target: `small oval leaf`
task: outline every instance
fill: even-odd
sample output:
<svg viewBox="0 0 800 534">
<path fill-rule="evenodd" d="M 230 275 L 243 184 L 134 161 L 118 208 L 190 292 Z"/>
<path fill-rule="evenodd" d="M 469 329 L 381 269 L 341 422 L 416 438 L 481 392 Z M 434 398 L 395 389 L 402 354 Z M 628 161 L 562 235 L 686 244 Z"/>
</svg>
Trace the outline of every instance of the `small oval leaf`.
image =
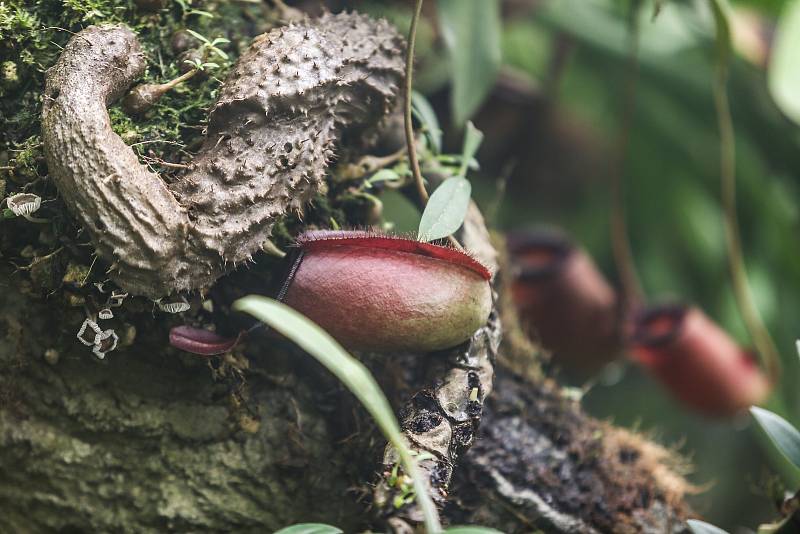
<svg viewBox="0 0 800 534">
<path fill-rule="evenodd" d="M 452 234 L 462 225 L 469 204 L 471 192 L 471 183 L 463 177 L 450 177 L 438 187 L 431 196 L 424 210 L 420 223 L 418 235 L 418 240 L 426 242 L 444 238 Z"/>
<path fill-rule="evenodd" d="M 726 531 L 703 521 L 690 519 L 687 523 L 693 534 L 728 534 Z"/>
<path fill-rule="evenodd" d="M 304 523 L 290 526 L 282 529 L 273 534 L 341 534 L 344 532 L 340 529 L 329 525 L 318 523 Z"/>
<path fill-rule="evenodd" d="M 796 467 L 800 468 L 800 432 L 792 425 L 787 421 L 773 412 L 757 407 L 751 407 L 750 412 L 776 446 Z"/>
<path fill-rule="evenodd" d="M 800 125 L 800 55 L 798 51 L 800 47 L 800 0 L 794 0 L 786 4 L 779 20 L 777 32 L 771 52 L 768 70 L 768 86 L 772 97 L 777 105 L 785 115 Z"/>
</svg>

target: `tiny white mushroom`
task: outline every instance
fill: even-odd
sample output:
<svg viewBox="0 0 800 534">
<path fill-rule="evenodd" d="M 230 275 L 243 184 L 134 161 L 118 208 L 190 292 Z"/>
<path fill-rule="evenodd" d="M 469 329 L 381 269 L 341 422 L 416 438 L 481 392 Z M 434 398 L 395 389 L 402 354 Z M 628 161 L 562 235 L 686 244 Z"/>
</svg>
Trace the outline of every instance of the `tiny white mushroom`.
<svg viewBox="0 0 800 534">
<path fill-rule="evenodd" d="M 113 292 L 111 296 L 107 299 L 107 306 L 111 308 L 118 307 L 122 306 L 123 301 L 128 295 L 128 293 L 119 293 Z"/>
<path fill-rule="evenodd" d="M 9 209 L 17 216 L 23 217 L 32 222 L 47 222 L 46 219 L 42 219 L 31 216 L 41 207 L 41 198 L 37 195 L 30 193 L 17 193 L 7 198 L 6 201 Z"/>
<path fill-rule="evenodd" d="M 108 281 L 103 281 L 101 282 L 95 282 L 94 285 L 100 293 L 106 293 L 105 285 Z"/>
<path fill-rule="evenodd" d="M 95 340 L 94 347 L 92 351 L 99 359 L 103 359 L 107 353 L 116 349 L 119 339 L 118 335 L 114 331 L 113 329 L 108 329 L 96 335 Z M 103 346 L 105 341 L 110 338 L 111 342 L 104 348 Z"/>
<path fill-rule="evenodd" d="M 173 302 L 165 303 L 160 300 L 154 301 L 158 304 L 159 309 L 165 312 L 174 314 L 179 313 L 186 311 L 190 309 L 190 304 L 184 300 Z"/>
<path fill-rule="evenodd" d="M 112 310 L 109 308 L 103 308 L 105 309 L 101 309 L 98 313 L 98 318 L 102 320 L 106 320 L 111 319 L 114 317 Z"/>
<path fill-rule="evenodd" d="M 87 346 L 92 346 L 96 344 L 97 336 L 103 332 L 96 323 L 87 317 L 82 324 L 76 336 L 78 340 L 82 343 Z M 96 333 L 95 341 L 89 341 L 83 337 L 88 327 L 89 328 Z"/>
</svg>

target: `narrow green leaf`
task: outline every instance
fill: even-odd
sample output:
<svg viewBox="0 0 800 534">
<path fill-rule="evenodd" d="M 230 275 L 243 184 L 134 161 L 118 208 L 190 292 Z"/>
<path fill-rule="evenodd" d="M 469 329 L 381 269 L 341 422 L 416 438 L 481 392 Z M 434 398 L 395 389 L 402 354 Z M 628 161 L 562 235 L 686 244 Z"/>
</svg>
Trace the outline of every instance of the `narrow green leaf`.
<svg viewBox="0 0 800 534">
<path fill-rule="evenodd" d="M 486 527 L 474 526 L 456 526 L 448 528 L 444 531 L 444 534 L 503 534 L 499 531 L 491 528 Z"/>
<path fill-rule="evenodd" d="M 796 341 L 796 349 L 798 353 L 798 357 L 800 358 L 800 339 L 799 339 L 797 340 Z"/>
<path fill-rule="evenodd" d="M 384 168 L 379 170 L 369 178 L 366 182 L 369 186 L 381 182 L 391 182 L 399 180 L 401 178 L 399 174 L 395 171 L 391 169 Z"/>
<path fill-rule="evenodd" d="M 340 529 L 329 525 L 317 523 L 306 523 L 302 524 L 297 524 L 281 529 L 273 534 L 341 534 L 344 532 Z"/>
<path fill-rule="evenodd" d="M 800 0 L 793 0 L 784 7 L 781 15 L 771 53 L 768 71 L 768 86 L 773 99 L 783 113 L 800 125 L 800 53 Z"/>
<path fill-rule="evenodd" d="M 494 84 L 501 62 L 501 34 L 502 30 L 499 0 L 437 0 L 439 26 L 451 60 L 452 91 L 451 102 L 453 123 L 460 126 L 476 112 Z"/>
<path fill-rule="evenodd" d="M 412 111 L 420 122 L 425 134 L 429 140 L 435 154 L 441 154 L 442 132 L 436 114 L 434 110 L 426 98 L 418 92 L 412 91 Z"/>
<path fill-rule="evenodd" d="M 387 439 L 397 450 L 407 474 L 412 478 L 417 502 L 423 512 L 427 531 L 434 534 L 441 531 L 438 514 L 423 482 L 415 460 L 410 451 L 389 403 L 379 386 L 367 368 L 359 361 L 353 357 L 336 341 L 318 325 L 295 310 L 278 301 L 265 297 L 251 295 L 237 300 L 232 309 L 250 314 L 271 327 L 291 340 L 321 363 L 341 381 L 358 399 L 372 416 Z"/>
<path fill-rule="evenodd" d="M 726 531 L 708 523 L 698 520 L 689 519 L 687 522 L 693 534 L 728 534 Z"/>
<path fill-rule="evenodd" d="M 800 468 L 800 432 L 787 421 L 773 412 L 757 407 L 750 407 L 751 413 L 776 446 L 796 467 Z"/>
<path fill-rule="evenodd" d="M 187 28 L 186 31 L 188 33 L 197 39 L 206 44 L 210 44 L 210 41 L 204 36 L 193 30 Z"/>
<path fill-rule="evenodd" d="M 211 47 L 211 51 L 218 55 L 221 59 L 228 60 L 229 56 L 223 51 L 216 47 Z"/>
<path fill-rule="evenodd" d="M 456 231 L 463 223 L 469 203 L 471 192 L 471 183 L 463 177 L 456 176 L 447 179 L 432 193 L 421 218 L 418 234 L 418 240 L 426 242 L 447 237 Z"/>
<path fill-rule="evenodd" d="M 730 34 L 729 15 L 731 10 L 727 0 L 709 0 L 710 6 L 714 16 L 716 31 L 716 40 L 718 69 L 726 69 L 729 60 L 731 49 L 731 41 Z"/>
<path fill-rule="evenodd" d="M 457 175 L 463 177 L 465 176 L 470 163 L 473 159 L 479 147 L 483 140 L 484 135 L 481 131 L 477 129 L 471 121 L 468 121 L 467 124 L 463 144 L 461 166 Z"/>
</svg>

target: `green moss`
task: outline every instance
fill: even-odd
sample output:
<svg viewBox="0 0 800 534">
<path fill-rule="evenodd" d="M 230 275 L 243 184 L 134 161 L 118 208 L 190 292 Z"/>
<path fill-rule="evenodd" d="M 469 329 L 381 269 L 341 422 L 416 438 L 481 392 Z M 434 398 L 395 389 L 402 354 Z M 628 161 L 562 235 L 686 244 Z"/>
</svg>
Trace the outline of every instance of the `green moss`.
<svg viewBox="0 0 800 534">
<path fill-rule="evenodd" d="M 132 1 L 110 0 L 13 0 L 0 3 L 0 117 L 4 127 L 0 134 L 0 154 L 5 154 L 12 169 L 8 171 L 17 183 L 46 175 L 46 170 L 40 163 L 43 157 L 39 124 L 45 71 L 56 61 L 62 48 L 74 33 L 91 24 L 119 23 L 129 25 L 140 37 L 149 64 L 141 82 L 161 83 L 179 76 L 182 61 L 170 47 L 170 37 L 178 30 L 188 28 L 210 38 L 223 36 L 231 39 L 231 43 L 222 47 L 233 53 L 254 34 L 264 29 L 256 27 L 249 21 L 257 19 L 258 6 L 243 3 L 172 1 L 157 13 L 144 13 L 137 10 Z M 146 117 L 134 120 L 115 108 L 111 113 L 114 129 L 129 141 L 146 143 L 137 146 L 140 154 L 155 155 L 167 161 L 175 161 L 186 155 L 186 149 L 202 135 L 207 110 L 214 100 L 227 66 L 222 64 L 205 79 L 196 78 L 164 97 Z"/>
</svg>

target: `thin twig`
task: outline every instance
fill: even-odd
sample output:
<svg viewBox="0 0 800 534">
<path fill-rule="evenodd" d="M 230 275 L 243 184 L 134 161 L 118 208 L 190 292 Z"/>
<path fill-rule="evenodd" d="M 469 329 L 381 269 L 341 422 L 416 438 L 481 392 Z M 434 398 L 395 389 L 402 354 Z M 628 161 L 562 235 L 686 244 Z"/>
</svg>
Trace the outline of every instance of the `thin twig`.
<svg viewBox="0 0 800 534">
<path fill-rule="evenodd" d="M 190 79 L 198 73 L 199 69 L 195 68 L 190 70 L 178 77 L 174 79 L 164 83 L 160 85 L 165 91 L 172 89 L 178 85 Z"/>
<path fill-rule="evenodd" d="M 776 347 L 761 317 L 755 302 L 748 282 L 743 253 L 736 209 L 735 136 L 727 90 L 727 63 L 722 58 L 718 61 L 712 93 L 717 114 L 720 137 L 720 164 L 721 192 L 726 240 L 728 251 L 728 259 L 734 293 L 741 316 L 760 356 L 770 381 L 774 384 L 778 382 L 780 374 L 780 358 Z"/>
<path fill-rule="evenodd" d="M 612 170 L 611 183 L 611 200 L 610 225 L 613 255 L 622 287 L 623 305 L 628 312 L 638 307 L 644 302 L 643 290 L 638 276 L 630 243 L 626 219 L 625 191 L 623 183 L 631 130 L 636 106 L 636 94 L 639 65 L 638 59 L 639 37 L 639 27 L 636 16 L 636 9 L 632 8 L 631 19 L 629 23 L 629 57 L 625 87 L 625 100 L 618 137 L 617 146 L 616 164 Z"/>
<path fill-rule="evenodd" d="M 417 155 L 412 120 L 412 109 L 411 100 L 413 81 L 413 62 L 417 28 L 424 0 L 416 0 L 415 10 L 409 31 L 405 71 L 404 100 L 404 124 L 409 163 L 412 171 L 422 210 L 425 208 L 429 199 L 429 195 L 426 189 L 422 175 Z M 464 249 L 454 236 L 450 235 L 446 238 L 452 246 L 460 251 Z"/>
<path fill-rule="evenodd" d="M 409 161 L 414 178 L 418 194 L 420 198 L 423 208 L 427 204 L 429 196 L 425 187 L 417 156 L 413 128 L 411 99 L 413 80 L 413 62 L 417 28 L 421 13 L 423 0 L 416 0 L 415 10 L 411 23 L 408 39 L 408 45 L 405 70 L 404 103 L 404 117 L 405 135 Z"/>
</svg>

